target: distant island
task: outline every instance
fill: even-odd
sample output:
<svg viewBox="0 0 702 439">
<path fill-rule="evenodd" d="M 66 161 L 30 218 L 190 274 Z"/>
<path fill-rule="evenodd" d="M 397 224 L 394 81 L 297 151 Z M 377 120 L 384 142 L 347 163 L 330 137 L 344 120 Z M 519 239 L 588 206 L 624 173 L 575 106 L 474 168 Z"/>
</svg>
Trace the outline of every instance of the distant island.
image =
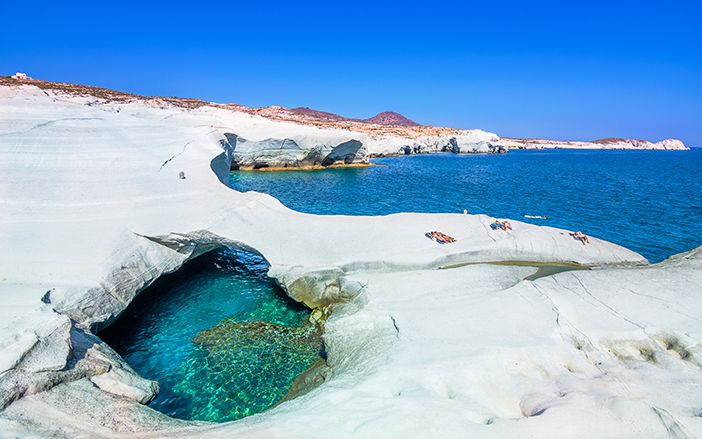
<svg viewBox="0 0 702 439">
<path fill-rule="evenodd" d="M 532 139 L 501 138 L 501 141 L 510 148 L 519 149 L 547 149 L 551 148 L 560 149 L 605 149 L 628 150 L 632 149 L 639 150 L 686 150 L 690 149 L 680 140 L 676 139 L 665 139 L 658 142 L 653 142 L 645 140 L 616 138 L 608 138 L 591 141 L 564 141 L 554 140 Z"/>
</svg>

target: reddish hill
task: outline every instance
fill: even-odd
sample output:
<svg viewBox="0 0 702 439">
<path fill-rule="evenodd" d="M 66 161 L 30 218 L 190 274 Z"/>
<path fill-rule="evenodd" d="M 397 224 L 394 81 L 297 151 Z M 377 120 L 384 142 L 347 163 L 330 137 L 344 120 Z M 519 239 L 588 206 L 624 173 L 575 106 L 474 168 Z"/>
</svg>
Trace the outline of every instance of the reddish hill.
<svg viewBox="0 0 702 439">
<path fill-rule="evenodd" d="M 415 126 L 419 126 L 421 125 L 409 119 L 398 113 L 389 111 L 382 112 L 368 119 L 359 119 L 349 118 L 332 113 L 316 110 L 306 107 L 299 107 L 288 110 L 291 112 L 302 116 L 325 121 L 347 121 L 367 123 L 388 126 L 404 126 L 408 127 Z"/>
<path fill-rule="evenodd" d="M 353 120 L 333 113 L 316 110 L 306 107 L 299 107 L 288 110 L 296 114 L 321 120 L 336 121 Z"/>
<path fill-rule="evenodd" d="M 389 111 L 385 111 L 380 113 L 373 117 L 368 119 L 362 120 L 362 122 L 371 123 L 380 125 L 391 126 L 419 126 L 419 124 L 409 119 L 398 113 Z"/>
</svg>

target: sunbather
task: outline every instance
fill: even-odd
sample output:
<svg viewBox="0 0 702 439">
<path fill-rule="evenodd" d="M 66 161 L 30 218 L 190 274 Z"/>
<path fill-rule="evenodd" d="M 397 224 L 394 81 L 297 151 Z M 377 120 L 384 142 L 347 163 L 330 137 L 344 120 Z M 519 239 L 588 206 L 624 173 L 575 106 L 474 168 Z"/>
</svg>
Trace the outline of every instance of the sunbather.
<svg viewBox="0 0 702 439">
<path fill-rule="evenodd" d="M 569 234 L 575 239 L 580 241 L 584 245 L 589 244 L 589 237 L 580 231 L 577 231 Z"/>
<path fill-rule="evenodd" d="M 496 220 L 494 223 L 490 224 L 490 227 L 494 230 L 500 229 L 504 231 L 511 230 L 512 230 L 511 222 L 507 221 L 500 221 Z"/>
<path fill-rule="evenodd" d="M 424 235 L 428 238 L 431 239 L 436 242 L 442 244 L 452 243 L 456 241 L 454 238 L 437 231 L 430 231 L 432 232 L 428 232 Z"/>
</svg>

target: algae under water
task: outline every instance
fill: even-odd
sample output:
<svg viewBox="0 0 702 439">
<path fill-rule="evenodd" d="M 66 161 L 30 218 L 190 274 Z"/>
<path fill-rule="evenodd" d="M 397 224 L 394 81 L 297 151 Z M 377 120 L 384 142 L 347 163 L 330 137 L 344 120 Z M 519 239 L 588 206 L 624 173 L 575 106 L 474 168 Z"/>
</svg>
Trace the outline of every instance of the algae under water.
<svg viewBox="0 0 702 439">
<path fill-rule="evenodd" d="M 206 254 L 187 263 L 176 272 L 160 279 L 139 295 L 120 318 L 100 334 L 142 377 L 158 381 L 161 388 L 151 407 L 176 418 L 220 422 L 234 420 L 266 410 L 285 397 L 297 377 L 315 363 L 322 354 L 321 337 L 315 326 L 308 323 L 309 309 L 289 298 L 266 274 L 268 266 L 264 259 L 252 253 L 224 248 Z"/>
</svg>

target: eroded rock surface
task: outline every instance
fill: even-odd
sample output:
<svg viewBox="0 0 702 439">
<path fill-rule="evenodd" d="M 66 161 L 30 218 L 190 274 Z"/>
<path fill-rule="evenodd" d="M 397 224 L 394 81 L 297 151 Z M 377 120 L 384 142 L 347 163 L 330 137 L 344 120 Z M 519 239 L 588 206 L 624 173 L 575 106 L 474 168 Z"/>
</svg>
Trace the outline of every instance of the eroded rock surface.
<svg viewBox="0 0 702 439">
<path fill-rule="evenodd" d="M 223 185 L 236 150 L 222 141 L 229 132 L 251 139 L 287 139 L 319 135 L 319 129 L 207 105 L 184 108 L 167 102 L 119 101 L 63 95 L 31 87 L 0 89 L 0 314 L 0 431 L 16 436 L 63 437 L 328 437 L 331 431 L 335 437 L 505 437 L 692 437 L 702 435 L 700 358 L 701 272 L 699 250 L 650 267 L 639 254 L 593 237 L 585 247 L 562 230 L 512 221 L 511 232 L 493 231 L 488 225 L 496 219 L 481 215 L 439 214 L 402 214 L 379 217 L 316 216 L 293 212 L 268 195 L 236 192 Z M 218 244 L 257 250 L 271 265 L 270 275 L 294 298 L 322 309 L 334 304 L 324 332 L 329 367 L 324 384 L 265 413 L 222 425 L 183 422 L 165 417 L 143 405 L 156 390 L 155 384 L 138 376 L 90 331 L 114 320 L 147 284 Z M 598 269 L 562 273 L 529 281 L 536 268 L 479 264 L 506 261 L 529 263 L 574 263 Z M 457 240 L 443 247 L 423 236 L 428 230 L 440 230 Z"/>
<path fill-rule="evenodd" d="M 226 147 L 232 150 L 232 169 L 297 168 L 325 167 L 336 165 L 367 164 L 368 160 L 365 147 L 361 141 L 343 136 L 338 136 L 334 139 L 327 136 L 275 139 L 271 138 L 255 141 L 248 140 L 231 133 L 225 133 Z"/>
</svg>

